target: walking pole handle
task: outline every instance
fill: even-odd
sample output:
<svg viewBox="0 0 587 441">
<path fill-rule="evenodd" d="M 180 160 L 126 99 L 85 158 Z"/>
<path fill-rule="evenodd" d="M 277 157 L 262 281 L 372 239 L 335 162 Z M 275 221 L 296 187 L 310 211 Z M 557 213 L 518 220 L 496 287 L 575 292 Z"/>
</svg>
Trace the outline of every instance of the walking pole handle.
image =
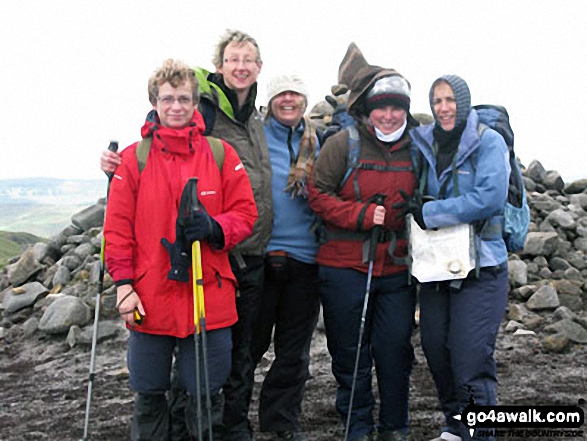
<svg viewBox="0 0 587 441">
<path fill-rule="evenodd" d="M 109 151 L 113 152 L 117 152 L 119 146 L 117 141 L 110 141 L 108 148 Z M 110 182 L 113 176 L 113 172 L 105 172 L 107 176 Z"/>
<path fill-rule="evenodd" d="M 375 260 L 377 244 L 378 244 L 378 240 L 381 228 L 381 225 L 376 225 L 372 228 L 371 233 L 369 251 L 369 261 L 373 261 Z M 373 200 L 376 205 L 383 205 L 385 196 L 381 194 L 376 194 Z"/>
</svg>

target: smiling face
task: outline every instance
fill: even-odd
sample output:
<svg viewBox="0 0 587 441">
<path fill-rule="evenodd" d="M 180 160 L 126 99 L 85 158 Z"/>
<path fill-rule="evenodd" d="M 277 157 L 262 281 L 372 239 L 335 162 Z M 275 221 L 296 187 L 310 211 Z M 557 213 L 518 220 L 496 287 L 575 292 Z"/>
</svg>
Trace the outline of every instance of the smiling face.
<svg viewBox="0 0 587 441">
<path fill-rule="evenodd" d="M 452 130 L 455 126 L 456 122 L 457 110 L 456 99 L 453 91 L 449 84 L 443 81 L 435 86 L 433 93 L 433 100 L 432 102 L 437 122 L 438 122 L 443 130 L 448 131 Z"/>
<path fill-rule="evenodd" d="M 157 99 L 153 107 L 157 112 L 161 123 L 164 127 L 179 129 L 187 127 L 192 118 L 197 105 L 193 100 L 192 95 L 192 88 L 190 84 L 185 82 L 174 88 L 167 82 L 159 86 Z"/>
<path fill-rule="evenodd" d="M 231 42 L 226 46 L 221 66 L 216 69 L 223 75 L 226 86 L 233 90 L 238 94 L 246 94 L 252 85 L 256 82 L 262 66 L 262 62 L 258 61 L 258 54 L 257 50 L 253 44 L 249 42 Z"/>
<path fill-rule="evenodd" d="M 400 107 L 392 105 L 386 105 L 388 106 L 373 109 L 369 115 L 369 118 L 372 123 L 379 131 L 385 135 L 388 135 L 394 133 L 402 127 L 406 120 L 407 115 L 405 110 Z"/>
<path fill-rule="evenodd" d="M 283 125 L 291 127 L 296 127 L 302 118 L 306 108 L 306 101 L 304 96 L 296 92 L 290 91 L 284 91 L 273 98 L 270 104 L 271 112 L 274 118 Z"/>
</svg>

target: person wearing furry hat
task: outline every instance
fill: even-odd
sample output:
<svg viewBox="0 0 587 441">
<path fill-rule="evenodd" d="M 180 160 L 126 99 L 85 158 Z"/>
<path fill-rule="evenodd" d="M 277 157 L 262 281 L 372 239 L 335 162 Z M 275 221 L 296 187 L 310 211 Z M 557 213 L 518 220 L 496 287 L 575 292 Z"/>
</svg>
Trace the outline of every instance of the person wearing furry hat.
<svg viewBox="0 0 587 441">
<path fill-rule="evenodd" d="M 349 87 L 347 110 L 354 120 L 354 126 L 331 136 L 325 141 L 313 171 L 309 187 L 310 206 L 324 222 L 326 241 L 319 248 L 317 259 L 320 269 L 320 291 L 329 351 L 332 358 L 332 369 L 337 381 L 336 407 L 345 426 L 346 440 L 406 440 L 408 432 L 408 402 L 409 380 L 413 359 L 413 350 L 410 341 L 414 324 L 415 294 L 408 284 L 405 220 L 393 206 L 403 200 L 400 189 L 411 196 L 415 185 L 415 178 L 412 168 L 409 129 L 417 124 L 409 114 L 411 90 L 409 82 L 395 70 L 368 64 L 354 42 L 349 47 L 339 69 L 339 83 Z M 380 396 L 378 423 L 374 421 L 375 398 L 371 386 L 374 365 Z M 358 154 L 356 167 L 349 163 L 349 151 Z M 365 244 L 375 247 L 374 256 L 365 253 Z"/>
<path fill-rule="evenodd" d="M 420 293 L 420 327 L 422 346 L 435 382 L 446 421 L 437 440 L 456 441 L 482 438 L 470 437 L 466 426 L 452 417 L 460 414 L 471 399 L 478 405 L 495 405 L 497 396 L 496 366 L 494 352 L 497 333 L 506 307 L 508 291 L 507 249 L 501 233 L 510 171 L 507 146 L 500 134 L 490 129 L 479 131 L 477 114 L 471 107 L 471 97 L 467 82 L 455 75 L 445 75 L 438 78 L 431 87 L 429 97 L 435 123 L 412 130 L 412 137 L 416 151 L 422 158 L 426 175 L 426 194 L 435 199 L 424 204 L 415 197 L 406 206 L 423 229 L 448 227 L 458 224 L 477 224 L 475 240 L 478 255 L 477 274 L 473 271 L 460 283 L 448 281 L 422 283 Z"/>
</svg>

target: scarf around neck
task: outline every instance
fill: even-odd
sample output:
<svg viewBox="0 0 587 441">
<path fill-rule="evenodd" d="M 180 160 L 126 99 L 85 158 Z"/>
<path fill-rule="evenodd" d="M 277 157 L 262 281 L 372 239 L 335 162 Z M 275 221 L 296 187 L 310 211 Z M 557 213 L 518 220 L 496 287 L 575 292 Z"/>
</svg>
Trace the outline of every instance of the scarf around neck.
<svg viewBox="0 0 587 441">
<path fill-rule="evenodd" d="M 311 173 L 315 160 L 317 144 L 316 128 L 309 118 L 303 117 L 304 127 L 304 132 L 301 139 L 297 158 L 291 162 L 287 184 L 284 191 L 291 193 L 291 199 L 298 197 L 307 198 L 308 195 L 306 186 L 307 180 Z M 291 152 L 290 138 L 288 138 L 288 146 Z M 290 137 L 292 132 L 290 130 Z"/>
</svg>

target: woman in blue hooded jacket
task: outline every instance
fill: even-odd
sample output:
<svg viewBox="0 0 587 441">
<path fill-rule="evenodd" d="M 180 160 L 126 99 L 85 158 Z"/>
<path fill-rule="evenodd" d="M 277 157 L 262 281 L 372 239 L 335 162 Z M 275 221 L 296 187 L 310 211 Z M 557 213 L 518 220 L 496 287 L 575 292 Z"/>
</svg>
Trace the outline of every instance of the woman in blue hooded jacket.
<svg viewBox="0 0 587 441">
<path fill-rule="evenodd" d="M 414 128 L 411 133 L 415 149 L 414 154 L 420 157 L 427 183 L 425 193 L 432 201 L 422 204 L 422 196 L 411 199 L 408 210 L 422 229 L 440 228 L 460 224 L 472 224 L 475 228 L 478 271 L 472 271 L 460 284 L 449 281 L 422 283 L 420 294 L 420 325 L 422 346 L 435 382 L 446 421 L 437 440 L 457 441 L 471 438 L 466 427 L 452 416 L 460 414 L 472 398 L 477 405 L 496 405 L 497 386 L 494 350 L 498 329 L 505 312 L 508 290 L 507 251 L 501 232 L 510 170 L 507 147 L 501 135 L 491 129 L 479 130 L 477 113 L 471 107 L 470 93 L 466 82 L 455 74 L 439 77 L 432 85 L 429 96 L 435 123 Z"/>
</svg>

